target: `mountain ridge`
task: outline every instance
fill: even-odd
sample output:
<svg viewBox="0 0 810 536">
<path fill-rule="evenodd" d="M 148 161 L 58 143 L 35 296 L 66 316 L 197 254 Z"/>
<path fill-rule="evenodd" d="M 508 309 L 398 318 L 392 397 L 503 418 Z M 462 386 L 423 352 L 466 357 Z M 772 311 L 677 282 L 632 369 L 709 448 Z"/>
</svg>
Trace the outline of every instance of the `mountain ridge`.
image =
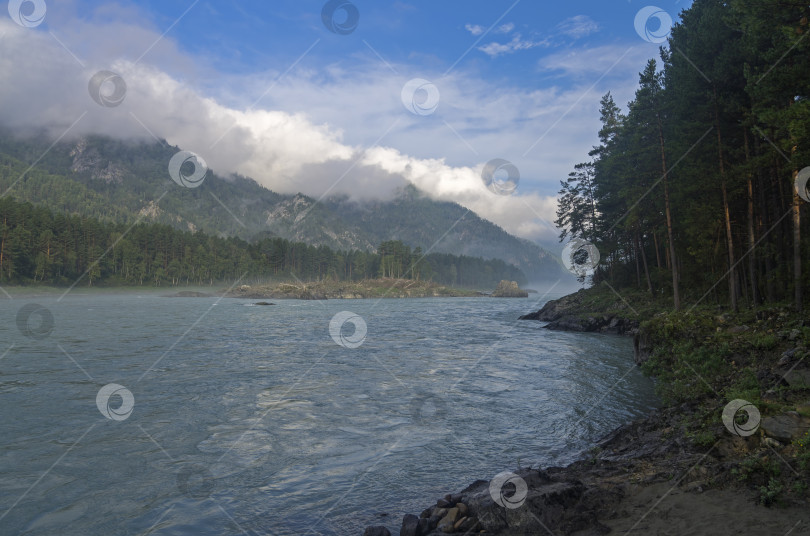
<svg viewBox="0 0 810 536">
<path fill-rule="evenodd" d="M 520 268 L 531 281 L 561 279 L 567 275 L 556 257 L 536 244 L 509 234 L 500 227 L 456 203 L 432 200 L 411 184 L 399 189 L 392 199 L 359 202 L 341 194 L 318 201 L 302 193 L 282 194 L 267 189 L 251 178 L 235 175 L 224 177 L 210 170 L 202 187 L 193 189 L 183 188 L 171 181 L 167 169 L 168 162 L 180 149 L 164 143 L 116 139 L 105 136 L 92 135 L 53 144 L 44 136 L 16 137 L 0 128 L 0 190 L 24 201 L 43 204 L 49 208 L 117 223 L 147 220 L 194 232 L 199 230 L 222 237 L 233 236 L 248 240 L 271 236 L 318 246 L 325 245 L 335 249 L 373 251 L 382 241 L 395 240 L 429 251 L 503 260 Z"/>
</svg>

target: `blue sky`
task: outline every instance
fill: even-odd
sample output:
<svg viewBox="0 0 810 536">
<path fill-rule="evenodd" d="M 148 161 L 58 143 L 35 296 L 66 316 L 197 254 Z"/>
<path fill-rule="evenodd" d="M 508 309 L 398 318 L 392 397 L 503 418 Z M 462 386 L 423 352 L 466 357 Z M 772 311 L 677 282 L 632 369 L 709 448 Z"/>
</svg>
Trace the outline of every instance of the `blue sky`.
<svg viewBox="0 0 810 536">
<path fill-rule="evenodd" d="M 343 193 L 361 198 L 385 196 L 402 183 L 412 182 L 436 198 L 457 201 L 518 235 L 545 241 L 553 235 L 554 199 L 560 182 L 596 141 L 599 98 L 610 89 L 622 107 L 633 95 L 638 73 L 648 58 L 657 56 L 658 45 L 641 38 L 634 25 L 637 14 L 650 3 L 633 1 L 589 1 L 545 2 L 534 0 L 350 2 L 360 16 L 356 28 L 342 35 L 328 30 L 321 18 L 325 0 L 220 1 L 184 0 L 125 2 L 36 0 L 47 3 L 47 15 L 42 25 L 23 29 L 8 20 L 0 21 L 0 38 L 7 60 L 0 67 L 6 78 L 19 81 L 14 87 L 0 87 L 3 102 L 19 101 L 0 115 L 2 122 L 42 123 L 58 134 L 80 116 L 70 135 L 94 131 L 129 137 L 157 136 L 202 155 L 216 172 L 240 172 L 277 191 L 315 196 Z M 119 73 L 127 83 L 126 101 L 114 109 L 89 106 L 86 81 L 99 69 Z M 508 160 L 520 170 L 520 186 L 513 196 L 490 197 L 479 176 L 485 163 L 496 158 Z M 434 88 L 436 104 L 426 113 L 415 113 L 407 107 L 428 97 L 427 92 L 411 93 L 411 105 L 402 93 L 412 79 L 422 79 Z M 655 5 L 674 19 L 690 1 L 655 0 Z M 335 23 L 342 24 L 345 11 L 337 9 Z M 648 29 L 655 33 L 658 19 L 651 18 Z"/>
<path fill-rule="evenodd" d="M 309 56 L 312 64 L 351 63 L 374 57 L 364 40 L 390 62 L 449 68 L 482 36 L 473 34 L 466 28 L 478 26 L 485 31 L 495 24 L 495 28 L 479 42 L 482 47 L 493 42 L 507 44 L 519 34 L 522 42 L 536 44 L 531 48 L 492 57 L 476 49 L 464 57 L 458 67 L 476 70 L 486 75 L 502 77 L 523 85 L 542 84 L 555 77 L 555 73 L 536 68 L 538 59 L 561 49 L 611 43 L 630 43 L 638 39 L 633 24 L 636 12 L 651 2 L 595 1 L 550 2 L 540 0 L 432 1 L 399 1 L 389 2 L 354 0 L 361 17 L 357 29 L 347 36 L 331 34 L 324 29 L 321 19 L 322 0 L 283 0 L 263 1 L 228 0 L 220 2 L 201 1 L 189 11 L 170 33 L 188 53 L 208 57 L 219 71 L 250 72 L 274 66 L 281 69 L 291 63 L 319 37 L 324 43 Z M 131 4 L 144 12 L 158 29 L 170 27 L 193 2 L 151 0 Z M 682 1 L 656 0 L 655 4 L 674 16 L 689 3 Z M 87 2 L 103 7 L 106 2 Z"/>
</svg>

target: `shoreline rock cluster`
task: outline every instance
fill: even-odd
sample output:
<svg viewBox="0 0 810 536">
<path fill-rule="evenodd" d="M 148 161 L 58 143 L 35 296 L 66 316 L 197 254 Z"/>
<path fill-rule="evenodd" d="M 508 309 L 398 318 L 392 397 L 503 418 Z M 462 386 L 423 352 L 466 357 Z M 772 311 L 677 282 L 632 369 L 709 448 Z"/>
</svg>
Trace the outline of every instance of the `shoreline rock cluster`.
<svg viewBox="0 0 810 536">
<path fill-rule="evenodd" d="M 399 536 L 439 536 L 445 534 L 484 534 L 494 536 L 561 534 L 572 536 L 593 536 L 623 532 L 636 527 L 640 534 L 698 533 L 705 534 L 709 532 L 667 532 L 672 521 L 666 509 L 647 517 L 657 496 L 678 495 L 693 503 L 693 516 L 719 519 L 716 504 L 703 504 L 703 494 L 710 491 L 721 496 L 720 503 L 746 510 L 734 521 L 742 528 L 753 519 L 761 519 L 766 526 L 779 518 L 787 529 L 801 522 L 810 527 L 810 509 L 805 505 L 794 505 L 777 510 L 756 504 L 756 494 L 742 488 L 733 468 L 742 451 L 767 457 L 771 451 L 767 441 L 756 436 L 744 437 L 726 434 L 710 449 L 696 444 L 681 430 L 680 421 L 683 414 L 695 410 L 690 404 L 653 411 L 649 416 L 619 427 L 606 436 L 578 460 L 565 467 L 519 468 L 513 472 L 526 483 L 525 501 L 518 508 L 510 509 L 498 504 L 492 496 L 491 481 L 477 480 L 459 493 L 446 495 L 419 515 L 407 514 L 402 521 Z M 367 527 L 364 536 L 391 536 L 387 527 Z M 715 534 L 740 534 L 739 529 L 728 528 Z M 503 489 L 505 495 L 515 491 Z M 645 517 L 645 523 L 635 527 Z"/>
<path fill-rule="evenodd" d="M 539 311 L 520 316 L 519 320 L 535 320 L 549 323 L 544 328 L 559 331 L 592 332 L 632 336 L 637 334 L 639 330 L 639 322 L 614 314 L 590 314 L 580 312 L 581 306 L 580 292 L 556 300 L 548 301 Z"/>
</svg>

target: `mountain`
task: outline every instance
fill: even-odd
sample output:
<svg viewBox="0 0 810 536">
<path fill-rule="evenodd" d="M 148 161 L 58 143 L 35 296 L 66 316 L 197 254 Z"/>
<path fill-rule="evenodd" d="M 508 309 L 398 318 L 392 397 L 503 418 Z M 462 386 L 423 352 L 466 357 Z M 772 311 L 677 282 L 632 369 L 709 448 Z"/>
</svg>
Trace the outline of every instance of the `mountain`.
<svg viewBox="0 0 810 536">
<path fill-rule="evenodd" d="M 426 251 L 500 259 L 519 267 L 530 281 L 553 280 L 568 277 L 558 259 L 532 242 L 512 236 L 498 226 L 455 203 L 434 201 L 412 186 L 403 188 L 390 200 L 359 202 L 344 196 L 337 196 L 318 201 L 303 194 L 285 195 L 268 190 L 249 178 L 238 176 L 223 177 L 210 172 L 200 188 L 183 188 L 172 182 L 168 172 L 168 162 L 180 149 L 164 143 L 120 140 L 102 136 L 88 136 L 77 140 L 53 142 L 43 135 L 21 138 L 0 130 L 0 193 L 57 210 L 117 223 L 152 221 L 191 231 L 199 230 L 223 237 L 234 236 L 249 240 L 275 236 L 316 246 L 325 245 L 335 249 L 372 251 L 383 241 L 398 240 Z"/>
</svg>

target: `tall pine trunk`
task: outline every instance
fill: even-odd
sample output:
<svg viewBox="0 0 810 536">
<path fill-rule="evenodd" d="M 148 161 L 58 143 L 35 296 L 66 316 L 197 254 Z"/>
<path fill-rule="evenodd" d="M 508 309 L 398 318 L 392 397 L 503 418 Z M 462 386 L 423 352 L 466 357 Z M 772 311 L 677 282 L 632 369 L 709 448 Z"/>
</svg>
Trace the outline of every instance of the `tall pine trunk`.
<svg viewBox="0 0 810 536">
<path fill-rule="evenodd" d="M 670 251 L 673 288 L 673 298 L 675 310 L 680 310 L 679 278 L 676 253 L 675 252 L 674 237 L 670 205 L 670 201 L 668 183 L 668 172 L 666 160 L 665 147 L 663 132 L 663 127 L 659 112 L 656 109 L 656 115 L 661 153 L 661 157 L 663 176 L 665 208 L 669 246 Z"/>
<path fill-rule="evenodd" d="M 726 175 L 723 154 L 723 149 L 719 110 L 717 102 L 717 90 L 713 85 L 714 108 L 718 148 L 718 163 L 721 180 L 721 185 L 724 217 L 727 242 L 729 269 L 728 277 L 729 287 L 729 297 L 732 310 L 736 312 L 738 309 L 737 282 L 732 227 L 731 229 L 730 214 L 726 183 Z"/>
<path fill-rule="evenodd" d="M 794 271 L 794 295 L 795 307 L 797 311 L 802 311 L 803 306 L 802 285 L 801 241 L 800 243 L 801 234 L 800 198 L 795 187 L 793 189 L 793 249 Z M 794 170 L 793 175 L 795 185 L 795 180 L 798 175 L 798 170 Z"/>
<path fill-rule="evenodd" d="M 748 255 L 749 273 L 750 283 L 752 292 L 751 301 L 754 307 L 758 306 L 760 301 L 757 282 L 756 265 L 756 254 L 755 249 L 756 241 L 754 217 L 754 202 L 753 183 L 751 170 L 749 169 L 747 175 L 747 216 L 749 251 Z M 750 151 L 748 129 L 744 129 L 744 142 L 746 163 L 750 164 Z"/>
</svg>

